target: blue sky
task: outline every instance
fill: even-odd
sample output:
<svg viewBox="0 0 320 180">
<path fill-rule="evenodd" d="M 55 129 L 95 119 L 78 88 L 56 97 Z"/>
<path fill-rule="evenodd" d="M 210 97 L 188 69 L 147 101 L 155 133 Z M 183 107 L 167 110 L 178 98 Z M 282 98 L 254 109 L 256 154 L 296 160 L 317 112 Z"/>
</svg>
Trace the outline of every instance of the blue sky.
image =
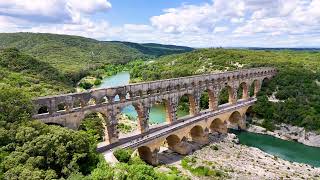
<svg viewBox="0 0 320 180">
<path fill-rule="evenodd" d="M 9 0 L 0 0 L 0 32 L 34 32 L 76 35 L 93 38 L 100 40 L 115 40 L 137 42 L 143 43 L 148 42 L 191 46 L 198 47 L 320 47 L 320 0 Z"/>
<path fill-rule="evenodd" d="M 149 18 L 155 15 L 160 15 L 164 9 L 172 8 L 173 7 L 177 7 L 183 4 L 200 4 L 206 2 L 210 2 L 210 0 L 205 1 L 197 0 L 111 0 L 112 7 L 108 13 L 104 13 L 105 17 L 110 20 L 111 23 L 115 25 L 128 24 L 126 23 L 135 24 L 145 24 L 149 23 Z"/>
</svg>

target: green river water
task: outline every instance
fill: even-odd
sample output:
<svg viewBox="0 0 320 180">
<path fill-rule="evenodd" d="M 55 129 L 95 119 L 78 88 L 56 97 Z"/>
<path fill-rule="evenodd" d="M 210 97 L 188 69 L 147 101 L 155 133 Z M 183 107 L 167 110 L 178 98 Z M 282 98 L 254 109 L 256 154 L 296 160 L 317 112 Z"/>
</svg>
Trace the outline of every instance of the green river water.
<svg viewBox="0 0 320 180">
<path fill-rule="evenodd" d="M 316 148 L 307 146 L 300 143 L 289 141 L 282 140 L 271 136 L 241 131 L 241 132 L 232 131 L 239 137 L 240 143 L 249 146 L 256 147 L 268 153 L 279 157 L 286 160 L 303 163 L 309 164 L 313 166 L 320 167 L 320 148 Z M 102 83 L 99 87 L 111 87 L 124 85 L 129 84 L 130 76 L 129 72 L 122 72 L 113 76 L 105 78 Z M 154 105 L 150 111 L 150 123 L 161 123 L 165 122 L 165 109 L 163 105 Z M 127 106 L 121 111 L 128 116 L 133 117 L 134 120 L 137 116 L 137 114 L 133 106 Z M 186 112 L 177 112 L 179 117 L 189 114 Z"/>
</svg>

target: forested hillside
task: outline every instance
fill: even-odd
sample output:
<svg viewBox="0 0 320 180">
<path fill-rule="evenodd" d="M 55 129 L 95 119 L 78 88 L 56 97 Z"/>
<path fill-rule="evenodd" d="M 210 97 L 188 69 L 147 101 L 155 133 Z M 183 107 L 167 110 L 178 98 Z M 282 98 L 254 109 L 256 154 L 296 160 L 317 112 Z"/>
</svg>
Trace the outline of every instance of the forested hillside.
<svg viewBox="0 0 320 180">
<path fill-rule="evenodd" d="M 41 96 L 50 94 L 54 94 L 73 91 L 72 85 L 72 81 L 66 78 L 64 74 L 48 63 L 41 61 L 30 56 L 20 52 L 17 48 L 9 48 L 0 50 L 0 87 L 7 87 L 18 88 L 23 91 L 33 96 Z"/>
<path fill-rule="evenodd" d="M 89 70 L 101 67 L 107 64 L 123 64 L 136 59 L 148 59 L 164 55 L 175 53 L 180 53 L 190 51 L 193 49 L 191 48 L 151 44 L 142 45 L 134 43 L 112 42 L 107 42 L 76 36 L 49 34 L 21 33 L 0 33 L 0 49 L 9 48 L 17 48 L 22 52 L 31 56 L 39 60 L 47 63 L 63 73 L 69 80 L 76 82 L 88 72 Z"/>
<path fill-rule="evenodd" d="M 200 49 L 192 52 L 176 55 L 165 56 L 151 63 L 142 63 L 138 62 L 131 65 L 131 73 L 132 78 L 144 81 L 168 78 L 193 75 L 197 74 L 238 69 L 265 66 L 272 66 L 277 68 L 279 72 L 276 77 L 272 79 L 268 86 L 263 88 L 259 97 L 259 101 L 255 107 L 256 114 L 261 118 L 265 119 L 265 125 L 272 129 L 273 122 L 282 122 L 306 127 L 308 129 L 320 131 L 320 51 L 265 51 L 221 49 Z M 280 101 L 276 103 L 272 103 L 268 101 L 267 96 L 269 96 L 276 91 L 275 95 Z"/>
</svg>

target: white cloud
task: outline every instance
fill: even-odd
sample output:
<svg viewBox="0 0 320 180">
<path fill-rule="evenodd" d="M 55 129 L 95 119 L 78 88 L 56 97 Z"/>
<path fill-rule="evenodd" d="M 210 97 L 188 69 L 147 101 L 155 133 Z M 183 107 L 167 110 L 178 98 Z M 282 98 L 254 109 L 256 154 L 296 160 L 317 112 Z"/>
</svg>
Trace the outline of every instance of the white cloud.
<svg viewBox="0 0 320 180">
<path fill-rule="evenodd" d="M 221 26 L 223 27 L 215 27 L 213 32 L 216 33 L 224 32 L 228 30 L 229 28 L 225 26 Z"/>
<path fill-rule="evenodd" d="M 118 26 L 112 26 L 107 20 L 100 17 L 96 19 L 95 13 L 100 12 L 106 12 L 111 6 L 109 0 L 12 0 L 0 0 L 0 32 L 7 32 L 25 31 L 36 32 L 45 32 L 77 35 L 106 40 L 118 40 L 140 42 L 151 42 L 193 46 L 195 47 L 220 46 L 304 46 L 320 46 L 320 0 L 212 0 L 211 2 L 194 5 L 190 5 L 183 4 L 179 7 L 165 9 L 162 14 L 150 17 L 150 24 L 125 24 Z"/>
<path fill-rule="evenodd" d="M 82 14 L 93 14 L 97 12 L 106 10 L 111 8 L 111 4 L 106 0 L 81 0 L 83 1 L 75 0 L 8 0 L 0 0 L 0 14 L 6 16 L 15 17 L 27 20 L 31 22 L 31 23 L 36 22 L 52 23 L 63 22 L 71 22 L 79 20 L 79 16 Z"/>
</svg>

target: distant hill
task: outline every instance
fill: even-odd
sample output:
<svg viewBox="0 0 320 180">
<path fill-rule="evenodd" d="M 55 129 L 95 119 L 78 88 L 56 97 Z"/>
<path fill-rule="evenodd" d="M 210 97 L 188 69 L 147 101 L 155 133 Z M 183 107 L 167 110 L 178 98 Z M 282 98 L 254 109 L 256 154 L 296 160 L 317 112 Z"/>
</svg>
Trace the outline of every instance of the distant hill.
<svg viewBox="0 0 320 180">
<path fill-rule="evenodd" d="M 62 72 L 67 79 L 75 83 L 91 70 L 101 67 L 107 64 L 123 64 L 136 59 L 146 59 L 158 57 L 163 55 L 179 53 L 190 51 L 193 49 L 191 48 L 185 47 L 154 44 L 142 44 L 123 42 L 110 42 L 100 41 L 93 39 L 76 36 L 52 34 L 40 33 L 0 33 L 0 49 L 9 48 L 16 48 L 21 52 L 33 57 L 40 61 L 44 62 Z"/>
<path fill-rule="evenodd" d="M 141 44 L 129 42 L 113 41 L 110 42 L 115 42 L 124 44 L 128 46 L 138 50 L 142 53 L 146 55 L 154 56 L 155 57 L 159 57 L 159 56 L 175 54 L 188 52 L 194 50 L 193 48 L 183 46 L 167 45 L 151 43 L 145 43 Z"/>
<path fill-rule="evenodd" d="M 193 48 L 175 46 L 152 44 L 142 44 L 123 42 L 110 42 L 100 41 L 93 39 L 76 36 L 39 33 L 0 33 L 0 48 L 17 48 L 22 52 L 36 58 L 41 61 L 46 62 L 65 74 L 71 79 L 77 80 L 89 69 L 93 69 L 104 65 L 108 63 L 117 64 L 122 64 L 137 59 L 143 59 L 152 58 L 164 55 L 191 51 Z"/>
</svg>

